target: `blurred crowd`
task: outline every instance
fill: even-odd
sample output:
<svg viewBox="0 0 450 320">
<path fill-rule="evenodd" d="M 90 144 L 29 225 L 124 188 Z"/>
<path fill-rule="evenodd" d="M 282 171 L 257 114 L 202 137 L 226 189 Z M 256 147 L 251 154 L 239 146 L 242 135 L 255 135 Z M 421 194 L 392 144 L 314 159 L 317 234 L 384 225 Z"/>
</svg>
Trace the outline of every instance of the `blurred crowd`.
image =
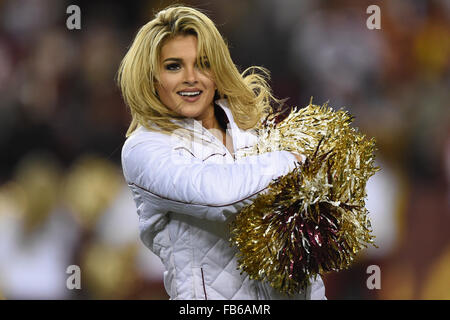
<svg viewBox="0 0 450 320">
<path fill-rule="evenodd" d="M 155 11 L 169 5 L 171 1 L 123 1 L 2 0 L 0 4 L 0 218 L 0 297 L 7 299 L 167 299 L 162 280 L 163 269 L 160 262 L 139 240 L 138 219 L 133 200 L 121 173 L 120 154 L 130 116 L 114 80 L 118 66 L 139 27 L 151 19 Z M 324 275 L 328 299 L 450 299 L 450 102 L 450 0 L 365 1 L 349 0 L 327 1 L 305 0 L 246 0 L 190 1 L 182 2 L 203 10 L 213 19 L 228 42 L 233 59 L 241 70 L 254 64 L 270 69 L 272 89 L 278 98 L 289 98 L 286 104 L 304 106 L 312 99 L 315 104 L 327 103 L 336 109 L 343 107 L 355 116 L 354 126 L 377 141 L 377 165 L 382 169 L 368 181 L 367 203 L 378 248 L 367 248 L 349 270 Z M 68 30 L 66 7 L 75 3 L 81 8 L 81 30 Z M 380 6 L 381 30 L 368 30 L 366 8 L 373 4 Z M 81 271 L 81 289 L 67 289 L 67 267 L 78 265 Z M 381 273 L 381 289 L 369 289 L 366 282 L 370 265 L 379 265 Z"/>
</svg>

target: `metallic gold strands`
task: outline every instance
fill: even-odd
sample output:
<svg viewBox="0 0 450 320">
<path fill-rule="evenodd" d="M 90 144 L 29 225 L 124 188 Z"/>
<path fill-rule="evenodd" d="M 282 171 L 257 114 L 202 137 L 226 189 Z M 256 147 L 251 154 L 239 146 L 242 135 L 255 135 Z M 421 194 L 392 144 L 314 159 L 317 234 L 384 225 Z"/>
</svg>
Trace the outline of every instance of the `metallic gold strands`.
<svg viewBox="0 0 450 320">
<path fill-rule="evenodd" d="M 310 104 L 305 109 L 295 108 L 284 120 L 280 121 L 280 113 L 271 114 L 258 128 L 258 141 L 256 145 L 240 153 L 240 157 L 273 151 L 284 150 L 306 155 L 306 161 L 287 174 L 278 178 L 269 186 L 268 191 L 259 195 L 252 204 L 244 208 L 236 217 L 231 226 L 231 242 L 239 248 L 238 257 L 241 270 L 247 272 L 252 279 L 267 281 L 275 288 L 287 294 L 294 294 L 304 289 L 312 277 L 323 273 L 345 269 L 351 264 L 360 250 L 373 243 L 373 236 L 365 205 L 365 187 L 368 180 L 379 168 L 374 166 L 375 139 L 369 139 L 350 126 L 353 117 L 343 110 L 335 111 L 327 106 L 318 106 Z"/>
</svg>

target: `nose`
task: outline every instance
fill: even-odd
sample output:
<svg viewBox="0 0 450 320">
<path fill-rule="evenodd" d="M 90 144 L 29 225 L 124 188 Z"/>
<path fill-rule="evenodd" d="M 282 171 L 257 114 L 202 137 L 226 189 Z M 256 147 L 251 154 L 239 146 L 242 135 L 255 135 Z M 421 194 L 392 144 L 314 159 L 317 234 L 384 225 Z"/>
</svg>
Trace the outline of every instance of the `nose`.
<svg viewBox="0 0 450 320">
<path fill-rule="evenodd" d="M 184 69 L 184 82 L 188 84 L 193 84 L 197 83 L 198 73 L 197 75 L 198 70 L 194 67 L 188 67 Z"/>
</svg>

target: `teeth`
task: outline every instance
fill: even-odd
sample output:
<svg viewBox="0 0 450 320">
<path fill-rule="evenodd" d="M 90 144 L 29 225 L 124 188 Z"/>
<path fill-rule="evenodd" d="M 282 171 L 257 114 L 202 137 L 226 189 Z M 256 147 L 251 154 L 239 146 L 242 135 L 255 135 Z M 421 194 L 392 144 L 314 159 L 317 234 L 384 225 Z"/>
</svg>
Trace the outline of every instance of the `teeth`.
<svg viewBox="0 0 450 320">
<path fill-rule="evenodd" d="M 200 94 L 200 91 L 195 91 L 197 92 L 180 92 L 178 93 L 182 96 L 195 96 Z"/>
</svg>

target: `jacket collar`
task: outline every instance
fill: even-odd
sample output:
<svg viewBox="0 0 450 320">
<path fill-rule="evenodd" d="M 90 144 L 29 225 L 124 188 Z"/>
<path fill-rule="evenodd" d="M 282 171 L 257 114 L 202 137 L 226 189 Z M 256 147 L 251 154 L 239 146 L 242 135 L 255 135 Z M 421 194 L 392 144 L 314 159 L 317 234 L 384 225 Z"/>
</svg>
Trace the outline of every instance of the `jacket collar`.
<svg viewBox="0 0 450 320">
<path fill-rule="evenodd" d="M 228 103 L 226 99 L 221 99 L 216 101 L 216 104 L 221 107 L 224 111 L 229 121 L 228 126 L 228 131 L 232 138 L 234 150 L 235 152 L 240 149 L 254 145 L 257 141 L 256 131 L 252 129 L 247 130 L 243 130 L 237 126 L 232 113 L 229 107 L 228 108 Z"/>
<path fill-rule="evenodd" d="M 227 122 L 227 132 L 232 138 L 234 153 L 241 149 L 254 145 L 257 141 L 256 131 L 253 129 L 247 130 L 243 130 L 238 127 L 234 119 L 233 115 L 226 99 L 220 99 L 215 101 L 216 105 L 218 105 L 224 112 L 226 116 L 225 122 Z M 204 128 L 200 122 L 192 118 L 185 118 L 183 119 L 172 119 L 171 121 L 185 128 L 193 131 L 197 135 L 201 136 L 201 141 L 206 141 L 210 143 L 216 143 L 216 139 L 212 139 L 210 133 L 208 133 L 206 128 Z M 220 145 L 221 149 L 224 146 Z"/>
</svg>

